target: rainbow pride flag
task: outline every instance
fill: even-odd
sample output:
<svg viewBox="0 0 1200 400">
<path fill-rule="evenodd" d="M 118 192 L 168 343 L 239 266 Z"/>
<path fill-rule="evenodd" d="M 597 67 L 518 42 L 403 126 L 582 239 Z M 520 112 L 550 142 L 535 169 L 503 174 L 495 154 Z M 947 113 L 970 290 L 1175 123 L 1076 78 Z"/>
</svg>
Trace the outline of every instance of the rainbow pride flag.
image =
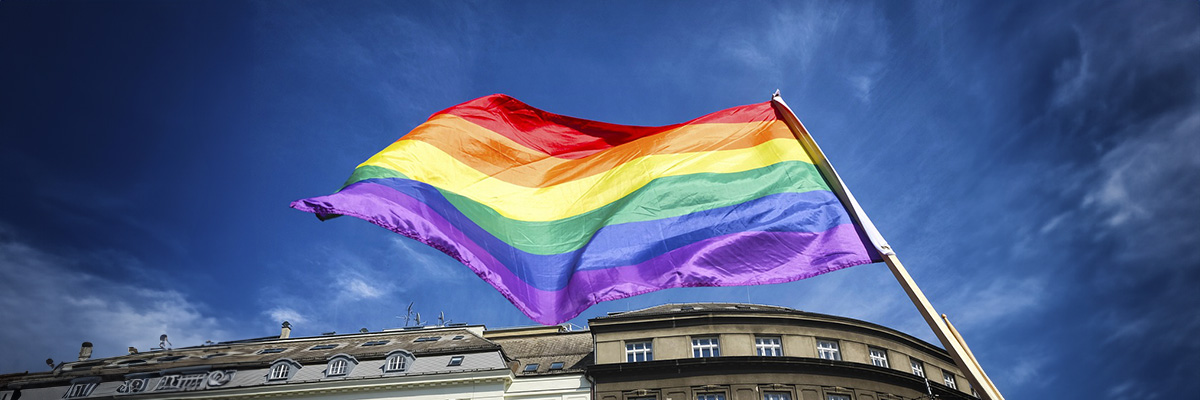
<svg viewBox="0 0 1200 400">
<path fill-rule="evenodd" d="M 327 218 L 337 215 L 355 216 L 433 247 L 463 263 L 534 320 L 544 324 L 562 323 L 596 303 L 674 287 L 758 285 L 793 281 L 882 259 L 770 102 L 725 109 L 681 124 L 657 127 L 624 126 L 547 113 L 504 95 L 491 95 L 445 109 L 357 167 L 342 189 L 334 194 L 295 201 L 291 207 Z"/>
</svg>

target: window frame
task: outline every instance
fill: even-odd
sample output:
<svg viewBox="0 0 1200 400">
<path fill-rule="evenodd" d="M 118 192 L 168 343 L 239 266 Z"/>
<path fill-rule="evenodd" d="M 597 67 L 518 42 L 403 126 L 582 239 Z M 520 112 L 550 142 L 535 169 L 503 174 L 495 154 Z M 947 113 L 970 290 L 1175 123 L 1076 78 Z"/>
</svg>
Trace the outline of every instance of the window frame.
<svg viewBox="0 0 1200 400">
<path fill-rule="evenodd" d="M 958 390 L 957 382 L 956 378 L 953 373 L 947 370 L 942 369 L 943 375 L 943 381 L 944 385 L 952 389 Z"/>
<path fill-rule="evenodd" d="M 447 365 L 448 366 L 461 366 L 465 358 L 465 356 L 459 355 L 455 355 L 457 356 L 452 356 Z"/>
<path fill-rule="evenodd" d="M 726 400 L 728 397 L 725 391 L 696 391 L 693 395 L 693 400 Z M 702 397 L 703 396 L 713 396 L 712 398 Z"/>
<path fill-rule="evenodd" d="M 825 400 L 853 400 L 853 395 L 846 393 L 825 393 Z"/>
<path fill-rule="evenodd" d="M 761 400 L 791 400 L 793 399 L 791 391 L 783 390 L 761 390 L 762 395 Z M 782 395 L 780 398 L 772 399 L 767 397 L 772 394 Z"/>
<path fill-rule="evenodd" d="M 303 366 L 303 365 L 289 358 L 281 358 L 271 363 L 271 365 L 266 376 L 266 383 L 283 382 L 290 380 Z M 181 379 L 179 383 L 181 390 L 183 387 L 184 381 Z"/>
<path fill-rule="evenodd" d="M 537 371 L 540 367 L 540 363 L 527 363 L 522 371 L 524 373 L 528 373 L 537 372 Z"/>
<path fill-rule="evenodd" d="M 828 360 L 840 361 L 843 360 L 840 354 L 840 344 L 838 340 L 834 339 L 816 339 L 816 349 L 818 358 Z M 826 348 L 822 347 L 822 343 L 828 343 L 834 346 L 831 348 Z M 827 351 L 833 357 L 831 358 L 825 356 Z"/>
<path fill-rule="evenodd" d="M 397 349 L 386 354 L 384 363 L 381 367 L 383 373 L 395 373 L 406 372 L 411 363 L 409 362 L 416 359 L 407 350 Z"/>
<path fill-rule="evenodd" d="M 327 360 L 326 368 L 323 375 L 328 378 L 335 377 L 344 377 L 350 375 L 358 364 L 358 360 L 352 356 L 345 353 L 340 353 L 329 357 Z M 335 363 L 338 363 L 339 361 L 343 363 L 341 373 L 335 373 L 334 371 Z"/>
<path fill-rule="evenodd" d="M 885 368 L 890 368 L 890 364 L 887 351 L 886 349 L 879 347 L 872 346 L 868 346 L 868 357 L 872 365 Z M 877 351 L 879 354 L 878 358 L 876 355 Z"/>
<path fill-rule="evenodd" d="M 280 362 L 271 366 L 268 377 L 268 381 L 286 381 L 290 375 L 291 365 L 285 362 Z"/>
<path fill-rule="evenodd" d="M 779 336 L 773 336 L 763 335 L 761 336 L 755 336 L 755 348 L 757 356 L 774 357 L 784 356 L 782 344 L 782 338 Z M 770 350 L 770 352 L 775 354 L 764 354 L 764 350 Z M 775 342 L 773 343 L 763 343 L 764 340 L 770 340 Z"/>
<path fill-rule="evenodd" d="M 343 376 L 347 374 L 348 361 L 343 358 L 336 358 L 329 362 L 327 369 L 326 376 Z"/>
<path fill-rule="evenodd" d="M 647 340 L 627 341 L 625 343 L 625 348 L 626 362 L 641 362 L 654 361 L 653 342 L 652 338 Z M 636 359 L 638 355 L 643 356 L 644 359 L 640 360 Z M 643 345 L 642 348 L 635 348 L 639 345 Z"/>
<path fill-rule="evenodd" d="M 910 366 L 913 374 L 923 378 L 928 378 L 924 368 L 925 364 L 921 360 L 910 357 Z"/>
<path fill-rule="evenodd" d="M 719 336 L 700 336 L 691 338 L 691 347 L 694 359 L 695 358 L 720 357 L 720 343 Z M 707 343 L 701 343 L 701 341 L 707 341 Z"/>
</svg>

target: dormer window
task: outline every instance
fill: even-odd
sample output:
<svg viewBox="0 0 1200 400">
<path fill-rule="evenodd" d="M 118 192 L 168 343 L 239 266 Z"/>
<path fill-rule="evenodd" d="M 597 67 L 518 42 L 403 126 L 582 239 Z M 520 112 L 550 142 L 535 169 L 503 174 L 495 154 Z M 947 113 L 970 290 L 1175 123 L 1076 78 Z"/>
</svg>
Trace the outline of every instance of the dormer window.
<svg viewBox="0 0 1200 400">
<path fill-rule="evenodd" d="M 347 361 L 339 358 L 329 363 L 328 371 L 326 376 L 338 376 L 346 374 Z"/>
<path fill-rule="evenodd" d="M 301 368 L 300 364 L 290 359 L 285 358 L 276 361 L 272 364 L 267 377 L 267 381 L 270 382 L 285 381 L 289 379 Z"/>
<path fill-rule="evenodd" d="M 338 354 L 329 358 L 325 374 L 326 377 L 336 377 L 349 375 L 358 362 L 355 358 L 346 354 Z"/>
<path fill-rule="evenodd" d="M 402 372 L 406 370 L 412 357 L 410 353 L 402 350 L 397 350 L 388 354 L 384 365 L 384 372 Z"/>
<path fill-rule="evenodd" d="M 286 380 L 290 374 L 290 365 L 286 363 L 281 363 L 274 365 L 271 369 L 269 380 Z"/>
<path fill-rule="evenodd" d="M 387 360 L 387 364 L 385 368 L 385 372 L 396 372 L 403 371 L 406 366 L 406 362 L 405 358 L 401 355 L 397 355 L 392 357 Z"/>
</svg>

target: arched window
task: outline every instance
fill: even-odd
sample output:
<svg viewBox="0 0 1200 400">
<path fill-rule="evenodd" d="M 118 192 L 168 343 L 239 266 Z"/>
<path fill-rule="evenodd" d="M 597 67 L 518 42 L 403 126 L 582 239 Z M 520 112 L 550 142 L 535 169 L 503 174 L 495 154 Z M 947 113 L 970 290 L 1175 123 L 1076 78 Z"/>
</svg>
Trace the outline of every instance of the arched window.
<svg viewBox="0 0 1200 400">
<path fill-rule="evenodd" d="M 401 354 L 397 354 L 387 359 L 387 363 L 385 368 L 385 372 L 396 372 L 403 371 L 406 367 L 406 358 Z"/>
<path fill-rule="evenodd" d="M 290 365 L 286 363 L 280 363 L 273 366 L 271 370 L 269 380 L 284 380 L 288 378 L 290 371 Z"/>
<path fill-rule="evenodd" d="M 330 376 L 338 376 L 346 374 L 347 360 L 340 358 L 332 361 L 329 365 L 327 375 Z"/>
<path fill-rule="evenodd" d="M 325 377 L 337 377 L 346 376 L 350 374 L 358 362 L 354 357 L 343 353 L 341 353 L 330 357 L 325 372 Z"/>
<path fill-rule="evenodd" d="M 273 362 L 266 377 L 268 382 L 286 381 L 296 374 L 297 371 L 302 367 L 299 363 L 287 358 L 283 358 Z"/>
<path fill-rule="evenodd" d="M 387 354 L 383 368 L 383 372 L 388 373 L 406 371 L 407 367 L 411 362 L 413 358 L 412 354 L 402 350 L 396 350 Z"/>
</svg>

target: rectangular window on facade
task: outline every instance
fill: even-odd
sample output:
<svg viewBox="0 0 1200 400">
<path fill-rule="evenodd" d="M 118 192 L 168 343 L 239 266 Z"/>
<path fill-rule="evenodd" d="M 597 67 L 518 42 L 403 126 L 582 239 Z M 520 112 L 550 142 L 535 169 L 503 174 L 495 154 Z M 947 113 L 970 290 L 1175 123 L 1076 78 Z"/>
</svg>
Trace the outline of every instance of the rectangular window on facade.
<svg viewBox="0 0 1200 400">
<path fill-rule="evenodd" d="M 789 392 L 764 391 L 763 394 L 763 400 L 792 400 Z"/>
<path fill-rule="evenodd" d="M 879 348 L 869 347 L 869 354 L 872 365 L 883 367 L 889 367 L 888 361 L 887 354 L 886 350 Z"/>
<path fill-rule="evenodd" d="M 452 356 L 447 366 L 461 366 L 464 359 L 464 356 Z"/>
<path fill-rule="evenodd" d="M 725 393 L 698 393 L 696 396 L 696 400 L 725 400 Z"/>
<path fill-rule="evenodd" d="M 948 387 L 953 389 L 957 389 L 956 381 L 954 375 L 949 371 L 943 369 L 944 384 Z"/>
<path fill-rule="evenodd" d="M 706 357 L 717 357 L 720 355 L 718 338 L 714 337 L 707 337 L 705 338 L 696 338 L 692 339 L 692 345 L 693 355 L 695 358 Z"/>
<path fill-rule="evenodd" d="M 781 344 L 781 339 L 778 337 L 773 337 L 761 336 L 755 338 L 755 343 L 757 354 L 760 356 L 783 356 Z"/>
<path fill-rule="evenodd" d="M 921 377 L 925 377 L 924 367 L 923 362 L 915 359 L 910 359 L 910 363 L 912 370 L 914 374 Z"/>
<path fill-rule="evenodd" d="M 626 350 L 627 362 L 634 362 L 653 361 L 653 356 L 652 341 L 640 341 L 636 342 L 626 342 Z"/>
<path fill-rule="evenodd" d="M 839 346 L 837 341 L 827 340 L 817 340 L 817 349 L 818 357 L 822 359 L 833 360 L 841 360 Z"/>
<path fill-rule="evenodd" d="M 827 394 L 826 396 L 826 400 L 851 400 L 851 397 L 849 395 L 837 394 Z"/>
</svg>

